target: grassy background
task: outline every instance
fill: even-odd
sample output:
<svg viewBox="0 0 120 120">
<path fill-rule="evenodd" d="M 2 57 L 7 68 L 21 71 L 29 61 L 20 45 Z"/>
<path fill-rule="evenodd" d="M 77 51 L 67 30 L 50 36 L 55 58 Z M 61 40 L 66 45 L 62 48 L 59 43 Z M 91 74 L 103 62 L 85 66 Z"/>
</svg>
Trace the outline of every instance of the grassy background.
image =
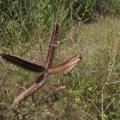
<svg viewBox="0 0 120 120">
<path fill-rule="evenodd" d="M 120 7 L 120 0 L 103 0 L 102 2 L 99 0 L 90 0 L 78 1 L 70 0 L 62 1 L 34 0 L 27 0 L 23 1 L 17 0 L 11 0 L 9 1 L 5 0 L 0 2 L 0 52 L 5 52 L 19 56 L 23 58 L 39 64 L 43 64 L 47 50 L 48 41 L 53 23 L 56 19 L 60 25 L 60 36 L 55 58 L 54 64 L 58 64 L 74 54 L 77 51 L 81 51 L 83 59 L 71 72 L 65 75 L 59 74 L 49 76 L 48 81 L 35 95 L 35 99 L 36 103 L 30 98 L 26 100 L 24 105 L 18 109 L 19 115 L 15 114 L 11 111 L 11 106 L 16 96 L 33 82 L 38 76 L 38 74 L 24 70 L 13 65 L 7 63 L 0 58 L 0 117 L 3 120 L 11 119 L 12 120 L 119 120 L 120 118 L 120 70 Z M 65 89 L 57 91 L 58 87 L 64 87 Z"/>
</svg>

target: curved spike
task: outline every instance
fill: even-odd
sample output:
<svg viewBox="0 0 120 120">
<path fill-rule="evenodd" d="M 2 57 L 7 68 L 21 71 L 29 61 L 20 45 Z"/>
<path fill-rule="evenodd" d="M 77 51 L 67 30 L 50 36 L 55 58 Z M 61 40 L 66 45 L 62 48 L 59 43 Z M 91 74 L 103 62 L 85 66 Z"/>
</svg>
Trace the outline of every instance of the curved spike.
<svg viewBox="0 0 120 120">
<path fill-rule="evenodd" d="M 52 74 L 57 73 L 70 71 L 82 58 L 81 54 L 77 54 L 75 55 L 61 64 L 55 67 L 49 68 L 48 70 L 48 74 Z"/>
</svg>

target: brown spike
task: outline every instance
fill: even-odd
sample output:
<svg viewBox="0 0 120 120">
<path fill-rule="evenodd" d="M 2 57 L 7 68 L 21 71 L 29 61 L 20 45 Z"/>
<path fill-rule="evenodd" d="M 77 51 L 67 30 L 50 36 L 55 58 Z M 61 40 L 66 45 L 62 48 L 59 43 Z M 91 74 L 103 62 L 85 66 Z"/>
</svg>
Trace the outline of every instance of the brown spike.
<svg viewBox="0 0 120 120">
<path fill-rule="evenodd" d="M 46 59 L 46 62 L 45 67 L 48 68 L 52 65 L 53 60 L 55 52 L 55 50 L 58 38 L 59 34 L 58 36 L 59 32 L 58 34 L 59 30 L 59 25 L 56 23 L 53 28 L 52 34 L 50 39 L 48 51 Z"/>
<path fill-rule="evenodd" d="M 62 64 L 55 67 L 51 68 L 48 69 L 48 74 L 51 74 L 63 72 L 70 70 L 80 61 L 82 57 L 81 58 L 81 54 L 77 54 L 75 55 L 69 59 L 62 63 Z"/>
<path fill-rule="evenodd" d="M 1 57 L 7 61 L 16 65 L 23 68 L 31 71 L 37 72 L 41 73 L 39 72 L 45 72 L 46 70 L 43 66 L 32 63 L 27 61 L 15 56 L 3 53 L 2 52 Z"/>
<path fill-rule="evenodd" d="M 47 79 L 46 80 L 47 74 L 48 73 L 43 73 L 45 74 L 41 74 L 38 78 L 39 79 L 37 80 L 41 82 L 36 82 L 29 87 L 29 88 L 24 91 L 18 96 L 17 97 L 14 102 L 12 106 L 13 111 L 14 110 L 19 106 L 21 106 L 19 105 L 23 103 L 22 102 L 26 100 L 29 96 L 33 94 L 45 83 Z"/>
</svg>

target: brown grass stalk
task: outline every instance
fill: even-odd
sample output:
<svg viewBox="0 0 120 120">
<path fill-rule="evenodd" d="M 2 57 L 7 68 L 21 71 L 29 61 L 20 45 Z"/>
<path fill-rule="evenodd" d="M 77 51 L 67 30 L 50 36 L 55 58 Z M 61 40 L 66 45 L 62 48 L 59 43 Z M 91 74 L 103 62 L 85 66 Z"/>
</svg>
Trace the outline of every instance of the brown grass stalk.
<svg viewBox="0 0 120 120">
<path fill-rule="evenodd" d="M 81 54 L 79 53 L 75 55 L 61 64 L 55 67 L 51 67 L 54 57 L 55 51 L 55 50 L 58 38 L 59 34 L 58 36 L 59 29 L 59 25 L 56 23 L 53 28 L 53 29 L 50 40 L 49 45 L 48 52 L 46 57 L 46 61 L 44 65 L 43 66 L 29 62 L 18 57 L 10 55 L 3 53 L 2 52 L 1 57 L 7 61 L 24 68 L 28 70 L 30 70 L 41 73 L 37 80 L 27 89 L 24 91 L 17 97 L 16 98 L 13 104 L 12 108 L 16 108 L 24 101 L 30 96 L 34 94 L 39 88 L 41 88 L 44 83 L 46 83 L 47 79 L 47 76 L 51 74 L 63 72 L 70 70 L 81 60 Z"/>
</svg>

